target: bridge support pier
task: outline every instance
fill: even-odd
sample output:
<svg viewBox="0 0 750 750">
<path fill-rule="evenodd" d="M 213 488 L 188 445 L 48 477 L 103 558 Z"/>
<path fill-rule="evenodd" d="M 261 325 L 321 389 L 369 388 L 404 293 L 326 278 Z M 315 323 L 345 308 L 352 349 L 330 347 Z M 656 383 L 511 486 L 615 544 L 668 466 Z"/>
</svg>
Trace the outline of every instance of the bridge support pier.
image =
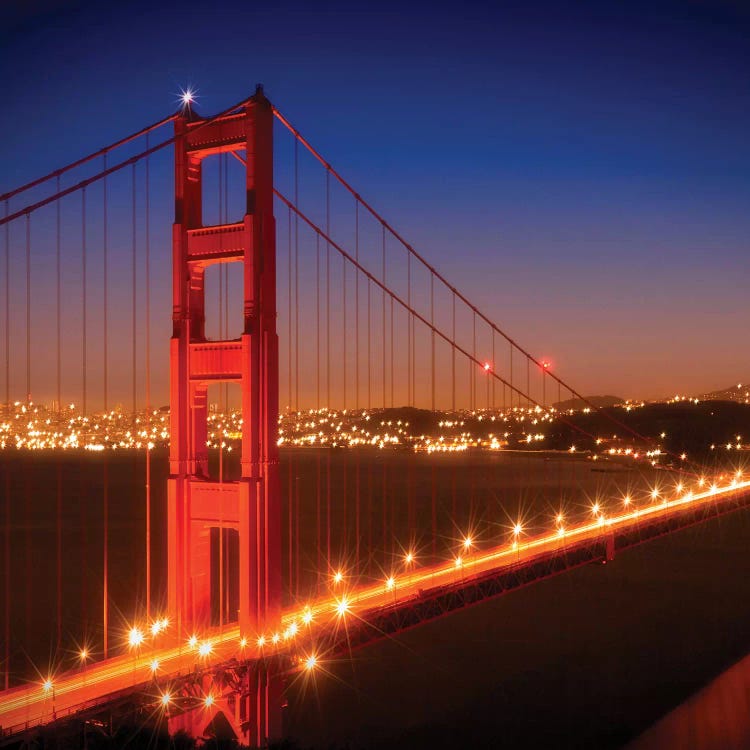
<svg viewBox="0 0 750 750">
<path fill-rule="evenodd" d="M 260 662 L 251 666 L 238 682 L 229 681 L 222 686 L 213 683 L 209 677 L 205 677 L 189 689 L 186 695 L 175 699 L 173 712 L 168 719 L 168 729 L 170 736 L 182 732 L 195 739 L 206 739 L 213 736 L 219 739 L 236 739 L 243 745 L 252 748 L 267 748 L 270 742 L 282 737 L 281 708 L 283 697 L 283 678 Z M 211 695 L 208 705 L 204 696 Z"/>
</svg>

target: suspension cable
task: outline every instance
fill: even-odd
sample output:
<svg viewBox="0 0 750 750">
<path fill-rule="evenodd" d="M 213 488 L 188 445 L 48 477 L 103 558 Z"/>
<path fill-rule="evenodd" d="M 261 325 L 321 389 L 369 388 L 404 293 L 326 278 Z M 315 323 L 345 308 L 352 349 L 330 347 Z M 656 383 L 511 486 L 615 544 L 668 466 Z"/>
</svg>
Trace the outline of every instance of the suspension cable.
<svg viewBox="0 0 750 750">
<path fill-rule="evenodd" d="M 43 177 L 37 178 L 30 182 L 0 196 L 0 201 L 7 200 L 19 194 L 44 183 L 53 178 L 57 178 L 58 182 L 61 175 L 84 164 L 108 153 L 159 128 L 175 119 L 179 113 L 175 113 L 103 148 L 53 171 Z"/>
<path fill-rule="evenodd" d="M 430 271 L 470 309 L 528 359 L 536 365 L 542 367 L 541 363 L 531 354 L 500 328 L 474 305 L 440 273 L 431 265 L 366 201 L 354 189 L 323 157 L 277 108 L 273 107 L 274 114 L 277 118 L 305 147 L 346 190 L 356 197 L 371 214 L 376 219 L 421 263 Z M 653 439 L 643 435 L 615 417 L 601 407 L 597 406 L 570 386 L 561 378 L 553 372 L 548 372 L 549 376 L 558 381 L 570 391 L 572 395 L 579 399 L 594 411 L 600 413 L 606 418 L 624 429 L 634 436 L 652 443 Z"/>
<path fill-rule="evenodd" d="M 359 268 L 360 272 L 383 290 L 390 297 L 392 307 L 395 302 L 410 315 L 434 332 L 468 360 L 478 366 L 482 364 L 471 352 L 457 343 L 441 330 L 431 324 L 429 320 L 420 313 L 412 308 L 359 263 L 341 246 L 336 242 L 296 207 L 278 190 L 274 188 L 274 194 L 286 205 L 299 215 L 299 218 L 324 239 L 328 246 L 333 248 L 351 264 Z M 489 374 L 500 382 L 504 383 L 534 406 L 542 406 L 531 395 L 513 386 L 495 370 L 491 370 Z M 586 436 L 594 438 L 592 434 L 574 423 L 563 419 L 566 423 Z"/>
</svg>

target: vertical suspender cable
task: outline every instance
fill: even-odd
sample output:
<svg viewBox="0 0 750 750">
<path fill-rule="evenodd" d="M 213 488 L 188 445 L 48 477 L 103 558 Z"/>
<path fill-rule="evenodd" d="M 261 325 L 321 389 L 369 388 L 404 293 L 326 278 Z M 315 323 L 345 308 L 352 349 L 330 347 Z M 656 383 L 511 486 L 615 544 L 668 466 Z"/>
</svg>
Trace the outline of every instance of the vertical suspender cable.
<svg viewBox="0 0 750 750">
<path fill-rule="evenodd" d="M 371 306 L 371 281 L 367 278 L 367 372 L 367 387 L 368 391 L 367 402 L 367 407 L 369 411 L 372 407 L 372 351 Z"/>
<path fill-rule="evenodd" d="M 342 363 L 343 385 L 343 409 L 346 410 L 347 406 L 347 332 L 346 328 L 347 318 L 347 282 L 346 278 L 347 264 L 346 258 L 342 256 Z"/>
<path fill-rule="evenodd" d="M 355 266 L 355 403 L 354 405 L 356 410 L 360 407 L 359 393 L 359 320 L 360 316 L 359 301 L 359 269 Z M 359 263 L 359 201 L 355 200 L 355 258 Z"/>
<path fill-rule="evenodd" d="M 527 372 L 526 384 L 527 404 L 527 410 L 531 408 L 530 393 L 530 358 L 526 356 Z"/>
<path fill-rule="evenodd" d="M 132 350 L 132 371 L 131 375 L 132 385 L 132 411 L 134 425 L 137 411 L 137 396 L 136 392 L 137 382 L 137 373 L 136 369 L 137 361 L 137 289 L 136 285 L 137 279 L 137 260 L 136 213 L 137 209 L 136 196 L 136 164 L 133 162 L 131 175 L 132 185 L 132 225 L 131 272 L 132 294 L 131 310 Z"/>
<path fill-rule="evenodd" d="M 385 234 L 385 225 L 382 223 L 382 281 L 383 285 L 382 296 L 382 387 L 383 391 L 382 406 L 384 409 L 387 405 L 386 398 L 386 387 L 387 383 L 386 374 L 386 296 L 385 289 L 387 285 L 386 278 L 386 257 Z"/>
<path fill-rule="evenodd" d="M 62 634 L 62 466 L 61 453 L 58 449 L 57 457 L 56 485 L 56 564 L 57 578 L 56 582 L 57 602 L 56 612 L 57 630 L 56 642 L 58 652 L 61 646 Z M 59 419 L 61 404 L 61 232 L 60 199 L 56 203 L 56 349 L 56 378 L 57 414 Z M 60 176 L 58 175 L 56 181 L 56 192 L 60 193 Z"/>
<path fill-rule="evenodd" d="M 26 213 L 26 218 L 26 387 L 27 401 L 31 402 L 31 260 L 30 256 L 31 250 L 31 221 L 30 214 Z"/>
<path fill-rule="evenodd" d="M 5 488 L 5 530 L 4 549 L 5 589 L 4 614 L 5 670 L 4 689 L 9 689 L 10 659 L 10 581 L 11 549 L 10 551 L 11 535 L 10 531 L 11 519 L 10 483 L 10 470 L 6 461 L 4 470 Z M 5 354 L 5 409 L 9 411 L 10 404 L 9 373 L 10 366 L 9 343 L 9 311 L 9 296 L 10 292 L 9 279 L 9 224 L 5 224 Z M 8 200 L 5 200 L 5 216 L 8 217 L 9 207 Z"/>
<path fill-rule="evenodd" d="M 81 192 L 82 207 L 81 214 L 82 258 L 82 403 L 81 416 L 85 417 L 87 410 L 87 254 L 86 231 L 86 188 L 84 187 Z M 82 610 L 84 622 L 88 628 L 88 588 L 87 584 L 88 572 L 88 523 L 85 500 L 81 504 L 81 528 L 83 540 L 82 547 L 82 568 L 84 572 L 81 591 L 82 599 Z M 81 477 L 81 494 L 86 499 L 88 485 L 82 472 Z"/>
<path fill-rule="evenodd" d="M 392 409 L 394 406 L 394 300 L 392 296 L 390 298 L 390 405 Z"/>
<path fill-rule="evenodd" d="M 287 225 L 287 330 L 287 413 L 291 412 L 292 402 L 292 354 L 293 338 L 292 319 L 293 315 L 292 310 L 292 237 L 291 239 L 292 213 L 291 208 L 288 208 Z"/>
<path fill-rule="evenodd" d="M 31 229 L 30 214 L 26 213 L 26 246 L 25 250 L 26 274 L 26 400 L 30 407 L 31 400 L 31 262 L 30 254 L 31 242 Z M 31 624 L 31 592 L 32 588 L 31 579 L 32 560 L 31 537 L 31 497 L 26 464 L 24 464 L 24 499 L 26 528 L 25 541 L 26 595 L 25 608 L 27 629 Z"/>
<path fill-rule="evenodd" d="M 5 330 L 5 408 L 10 412 L 10 325 L 9 321 L 10 315 L 10 295 L 9 274 L 10 270 L 9 253 L 9 232 L 10 226 L 7 222 L 5 226 Z M 9 205 L 7 199 L 5 202 L 5 215 L 7 219 L 9 211 Z"/>
<path fill-rule="evenodd" d="M 456 295 L 454 291 L 452 294 L 452 371 L 452 411 L 455 412 L 456 408 L 456 351 L 455 347 L 456 335 Z"/>
<path fill-rule="evenodd" d="M 299 298 L 299 215 L 295 211 L 295 221 L 294 225 L 295 245 L 294 251 L 295 265 L 295 280 L 294 284 L 295 290 L 295 316 L 294 327 L 295 331 L 294 335 L 295 339 L 295 411 L 299 412 Z M 295 206 L 299 207 L 299 178 L 298 155 L 298 141 L 295 137 L 295 183 L 294 194 Z"/>
<path fill-rule="evenodd" d="M 358 410 L 360 406 L 359 395 L 359 319 L 360 315 L 359 306 L 359 269 L 355 266 L 355 401 L 354 408 Z M 355 445 L 356 455 L 355 482 L 355 561 L 359 574 L 360 556 L 360 452 Z M 355 199 L 355 256 L 359 263 L 359 201 Z"/>
<path fill-rule="evenodd" d="M 107 188 L 107 179 L 105 175 L 103 179 L 103 407 L 106 415 L 108 408 L 108 211 Z M 103 168 L 106 172 L 107 166 L 107 154 L 103 154 Z"/>
<path fill-rule="evenodd" d="M 82 415 L 85 416 L 87 409 L 87 280 L 86 276 L 87 272 L 86 222 L 86 187 L 82 188 L 82 283 L 82 388 L 83 392 L 82 403 Z"/>
<path fill-rule="evenodd" d="M 495 354 L 495 332 L 494 328 L 491 328 L 492 346 L 492 369 L 494 372 L 496 367 Z M 494 410 L 496 401 L 495 396 L 495 384 L 496 378 L 492 376 L 491 380 L 492 382 L 491 387 L 492 391 L 491 400 L 491 406 Z M 490 406 L 488 403 L 488 407 Z"/>
<path fill-rule="evenodd" d="M 321 279 L 320 270 L 320 236 L 316 232 L 316 400 L 315 405 L 316 411 L 320 410 L 321 373 L 320 318 L 320 305 L 321 301 L 320 286 Z M 316 541 L 318 554 L 317 577 L 317 585 L 320 586 L 320 576 L 323 569 L 322 550 L 321 509 L 321 446 L 319 445 L 316 450 L 317 456 L 316 511 Z"/>
<path fill-rule="evenodd" d="M 346 310 L 347 306 L 346 281 L 346 270 L 347 262 L 346 258 L 342 256 L 342 362 L 343 384 L 343 410 L 346 411 L 347 407 L 347 334 L 346 325 L 347 319 Z M 347 475 L 349 451 L 347 449 L 343 456 L 342 466 L 343 470 L 343 486 L 341 495 L 343 507 L 341 528 L 343 529 L 344 537 L 344 547 L 346 548 L 349 538 L 347 521 L 348 499 Z"/>
<path fill-rule="evenodd" d="M 359 268 L 355 268 L 354 271 L 354 408 L 359 410 Z M 359 200 L 355 199 L 354 206 L 354 256 L 359 264 Z"/>
<path fill-rule="evenodd" d="M 330 374 L 330 246 L 326 238 L 326 340 L 326 405 L 329 410 L 331 407 Z M 326 235 L 330 238 L 330 171 L 326 170 Z"/>
<path fill-rule="evenodd" d="M 485 399 L 488 411 L 490 407 L 490 379 L 492 382 L 492 386 L 493 392 L 495 387 L 495 379 L 492 373 L 494 372 L 495 366 L 495 333 L 490 327 L 490 336 L 492 340 L 491 346 L 492 352 L 491 354 L 492 358 L 489 363 L 489 367 L 485 369 L 485 377 L 487 381 L 486 385 L 487 393 L 486 399 Z"/>
<path fill-rule="evenodd" d="M 58 414 L 62 406 L 62 323 L 61 319 L 62 301 L 60 294 L 62 270 L 62 250 L 60 242 L 60 200 L 54 202 L 57 209 L 56 236 L 56 260 L 57 282 L 57 296 L 56 300 L 57 304 L 57 408 Z M 56 191 L 60 193 L 60 175 L 57 175 L 57 182 Z"/>
<path fill-rule="evenodd" d="M 320 409 L 321 387 L 321 356 L 320 333 L 321 318 L 320 309 L 321 298 L 320 289 L 321 278 L 320 269 L 320 236 L 316 232 L 316 401 L 315 406 L 316 410 Z"/>
<path fill-rule="evenodd" d="M 473 337 L 472 342 L 472 361 L 469 362 L 470 374 L 470 389 L 471 409 L 475 410 L 477 406 L 476 392 L 477 388 L 477 368 L 475 364 L 476 360 L 476 314 L 474 311 L 472 314 Z"/>
<path fill-rule="evenodd" d="M 292 210 L 288 207 L 287 226 L 287 355 L 288 360 L 287 365 L 287 416 L 292 411 L 292 356 L 293 338 L 292 281 Z M 292 457 L 290 453 L 287 468 L 287 504 L 288 538 L 287 550 L 288 556 L 288 580 L 290 592 L 292 590 L 293 572 L 293 484 Z"/>
<path fill-rule="evenodd" d="M 287 406 L 286 411 L 288 418 L 292 410 L 292 394 L 293 382 L 292 378 L 293 354 L 293 320 L 292 297 L 292 270 L 293 266 L 292 249 L 292 210 L 288 207 L 287 226 Z M 289 589 L 292 590 L 293 572 L 293 483 L 292 458 L 291 453 L 288 458 L 287 469 L 287 510 L 288 532 L 287 548 L 288 560 L 288 579 Z M 291 419 L 289 422 L 291 430 Z"/>
<path fill-rule="evenodd" d="M 145 545 L 146 559 L 146 618 L 150 619 L 151 607 L 151 461 L 150 455 L 151 421 L 152 417 L 151 408 L 151 368 L 150 307 L 150 157 L 146 157 L 145 162 L 145 350 L 144 354 L 145 368 L 146 409 L 147 417 L 146 423 L 148 431 L 146 439 L 145 515 L 146 537 Z M 149 134 L 146 134 L 146 151 L 149 147 Z"/>
<path fill-rule="evenodd" d="M 431 408 L 434 413 L 436 407 L 436 379 L 435 356 L 435 333 L 434 328 L 431 332 Z M 430 273 L 430 321 L 432 326 L 434 326 L 434 274 Z"/>
<path fill-rule="evenodd" d="M 225 615 L 229 612 L 227 564 L 228 566 L 228 554 L 226 546 L 226 531 L 223 527 L 223 506 L 222 508 L 222 527 L 220 533 L 220 572 L 221 576 L 220 597 L 220 612 L 221 616 L 220 623 L 223 625 Z M 230 303 L 229 266 L 225 262 L 220 267 L 224 275 L 224 339 L 229 339 L 229 309 Z M 228 225 L 228 153 L 221 156 L 224 161 L 223 202 L 223 209 L 222 224 Z M 228 400 L 228 383 L 224 382 L 220 385 L 223 398 L 222 409 L 223 418 L 226 425 L 230 408 Z"/>
<path fill-rule="evenodd" d="M 108 416 L 108 214 L 107 183 L 106 176 L 103 181 L 103 406 L 106 420 Z M 103 652 L 105 660 L 108 655 L 108 549 L 109 525 L 108 490 L 108 452 L 106 444 L 103 456 L 103 579 Z M 104 171 L 107 167 L 107 157 L 106 152 L 103 156 Z"/>
<path fill-rule="evenodd" d="M 294 409 L 299 415 L 299 214 L 295 212 L 294 217 Z M 299 596 L 300 559 L 299 552 L 299 528 L 300 524 L 299 509 L 299 477 L 295 481 L 294 501 L 295 505 L 294 521 L 295 527 L 295 554 L 297 562 L 294 573 L 295 593 Z M 294 143 L 294 205 L 299 207 L 299 161 L 297 156 L 298 146 L 296 137 Z"/>
<path fill-rule="evenodd" d="M 5 585 L 4 608 L 4 638 L 5 646 L 4 661 L 5 665 L 4 686 L 5 691 L 9 688 L 10 662 L 10 610 L 11 606 L 10 597 L 11 565 L 11 530 L 10 470 L 6 461 L 4 468 L 5 490 L 5 529 L 4 552 Z"/>
<path fill-rule="evenodd" d="M 330 416 L 331 402 L 330 379 L 330 245 L 326 238 L 326 400 L 326 407 Z M 327 488 L 326 492 L 327 502 L 326 507 L 327 529 L 327 560 L 329 567 L 331 563 L 331 469 L 330 446 L 327 451 Z M 326 235 L 330 238 L 330 170 L 326 169 Z"/>
<path fill-rule="evenodd" d="M 413 406 L 412 377 L 412 369 L 413 365 L 412 358 L 412 316 L 410 311 L 407 314 L 407 402 L 409 406 Z M 407 249 L 407 305 L 411 311 L 411 254 Z"/>
<path fill-rule="evenodd" d="M 223 522 L 223 486 L 224 478 L 223 455 L 226 416 L 222 397 L 224 387 L 224 383 L 219 383 L 219 392 L 217 422 L 219 433 L 219 473 L 220 495 L 218 508 L 219 516 L 218 541 L 218 616 L 220 630 L 223 626 L 224 597 L 223 556 L 223 539 L 224 535 Z M 227 336 L 224 324 L 225 264 L 220 264 L 218 269 L 219 283 L 218 306 L 218 337 L 222 342 Z M 224 215 L 224 170 L 226 166 L 225 155 L 220 153 L 218 165 L 219 170 L 218 181 L 218 223 L 222 224 Z"/>
<path fill-rule="evenodd" d="M 299 399 L 299 350 L 300 346 L 299 331 L 299 215 L 295 211 L 294 232 L 294 257 L 295 261 L 294 274 L 294 282 L 295 298 L 294 305 L 295 371 L 294 375 L 295 385 L 295 412 L 299 415 L 300 408 Z M 295 503 L 296 507 L 295 518 L 296 533 L 295 537 L 296 541 L 295 545 L 296 563 L 295 574 L 296 594 L 299 595 L 300 579 L 300 559 L 299 540 L 300 528 L 299 505 L 299 477 L 295 481 Z M 295 181 L 294 192 L 295 206 L 299 207 L 299 174 L 298 141 L 295 137 L 295 149 L 294 153 L 295 159 Z"/>
</svg>

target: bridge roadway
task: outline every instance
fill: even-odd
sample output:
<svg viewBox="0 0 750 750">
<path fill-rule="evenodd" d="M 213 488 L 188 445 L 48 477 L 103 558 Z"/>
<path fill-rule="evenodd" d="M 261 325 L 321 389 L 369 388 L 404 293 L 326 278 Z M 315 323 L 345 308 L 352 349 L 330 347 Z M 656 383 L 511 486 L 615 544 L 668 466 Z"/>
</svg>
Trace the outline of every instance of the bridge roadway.
<svg viewBox="0 0 750 750">
<path fill-rule="evenodd" d="M 196 635 L 199 641 L 192 647 L 184 640 L 178 645 L 169 645 L 169 633 L 152 638 L 144 627 L 145 644 L 137 650 L 56 675 L 49 686 L 43 684 L 46 677 L 0 693 L 0 739 L 107 703 L 115 696 L 131 692 L 152 693 L 155 707 L 166 690 L 179 694 L 179 682 L 197 671 L 234 660 L 255 660 L 273 653 L 302 669 L 308 665 L 314 643 L 335 643 L 332 633 L 365 625 L 371 634 L 354 642 L 358 645 L 384 635 L 377 622 L 385 611 L 395 612 L 413 607 L 415 601 L 431 597 L 430 592 L 460 590 L 483 578 L 529 569 L 540 561 L 574 557 L 573 564 L 558 565 L 549 575 L 604 556 L 601 550 L 608 549 L 607 540 L 624 539 L 626 546 L 750 504 L 750 481 L 733 480 L 730 485 L 692 492 L 624 511 L 620 514 L 586 523 L 482 551 L 472 547 L 461 551 L 460 559 L 429 567 L 418 567 L 390 581 L 347 589 L 343 580 L 340 591 L 284 613 L 280 632 L 263 634 L 265 641 L 261 647 L 257 635 L 243 646 L 237 625 Z M 591 549 L 594 542 L 599 546 L 595 558 L 580 555 L 575 563 L 575 551 Z M 200 644 L 210 644 L 210 653 L 201 653 Z M 638 533 L 637 541 L 627 541 L 632 532 Z M 659 529 L 656 533 L 641 535 L 649 528 Z M 155 674 L 152 670 L 154 660 L 159 660 Z M 316 658 L 324 661 L 325 653 L 319 653 Z M 347 644 L 353 644 L 346 632 Z"/>
</svg>

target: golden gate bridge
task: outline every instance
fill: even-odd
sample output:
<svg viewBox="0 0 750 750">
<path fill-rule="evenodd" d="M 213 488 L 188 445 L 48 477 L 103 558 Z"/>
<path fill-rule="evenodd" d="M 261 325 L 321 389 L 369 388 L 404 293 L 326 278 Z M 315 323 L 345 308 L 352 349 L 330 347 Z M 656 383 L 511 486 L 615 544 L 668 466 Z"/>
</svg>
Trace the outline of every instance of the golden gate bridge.
<svg viewBox="0 0 750 750">
<path fill-rule="evenodd" d="M 35 466 L 4 461 L 4 689 L 0 694 L 0 738 L 10 744 L 32 736 L 40 727 L 86 720 L 104 710 L 154 716 L 199 737 L 220 713 L 240 741 L 258 748 L 283 735 L 283 687 L 291 678 L 315 679 L 330 658 L 581 565 L 614 560 L 615 552 L 745 506 L 750 483 L 739 468 L 708 471 L 635 429 L 615 411 L 597 408 L 541 358 L 535 357 L 482 312 L 404 239 L 257 89 L 252 96 L 212 117 L 200 117 L 189 94 L 175 114 L 3 196 L 5 398 L 3 448 L 50 449 L 52 471 L 45 492 L 54 506 L 54 574 L 47 582 L 56 614 L 48 620 L 56 658 L 31 676 L 14 666 L 30 642 L 34 505 L 29 477 Z M 462 427 L 483 422 L 483 447 L 506 460 L 513 482 L 500 498 L 456 491 L 455 468 L 439 465 L 442 456 L 480 443 Z M 127 544 L 143 588 L 123 602 L 112 594 L 113 505 L 142 508 L 143 528 Z M 82 582 L 81 616 L 72 619 L 63 592 L 73 563 L 67 558 L 62 519 L 72 504 L 80 511 L 84 578 L 95 569 L 94 586 Z M 119 497 L 113 456 L 127 451 L 141 456 L 137 494 Z M 623 468 L 628 484 L 587 485 L 579 465 L 599 460 Z M 394 447 L 431 455 L 430 487 L 421 486 Z M 407 420 L 420 410 L 448 415 L 439 423 L 447 436 L 426 436 Z M 88 487 L 62 465 L 64 451 L 102 475 Z M 99 506 L 100 541 L 86 540 L 90 499 Z M 512 493 L 535 511 L 503 517 L 504 502 Z M 606 432 L 578 419 L 569 401 L 598 416 Z M 345 448 L 342 478 L 331 473 L 336 446 Z M 43 421 L 32 393 L 52 401 Z M 170 277 L 172 300 L 172 335 L 165 324 Z M 550 444 L 555 424 L 573 441 Z M 377 464 L 362 465 L 367 450 L 378 452 Z M 165 527 L 156 534 L 151 521 L 159 511 Z M 533 465 L 529 458 L 539 442 L 544 455 Z M 156 400 L 168 393 L 168 417 Z M 24 491 L 14 491 L 20 472 Z"/>
</svg>

